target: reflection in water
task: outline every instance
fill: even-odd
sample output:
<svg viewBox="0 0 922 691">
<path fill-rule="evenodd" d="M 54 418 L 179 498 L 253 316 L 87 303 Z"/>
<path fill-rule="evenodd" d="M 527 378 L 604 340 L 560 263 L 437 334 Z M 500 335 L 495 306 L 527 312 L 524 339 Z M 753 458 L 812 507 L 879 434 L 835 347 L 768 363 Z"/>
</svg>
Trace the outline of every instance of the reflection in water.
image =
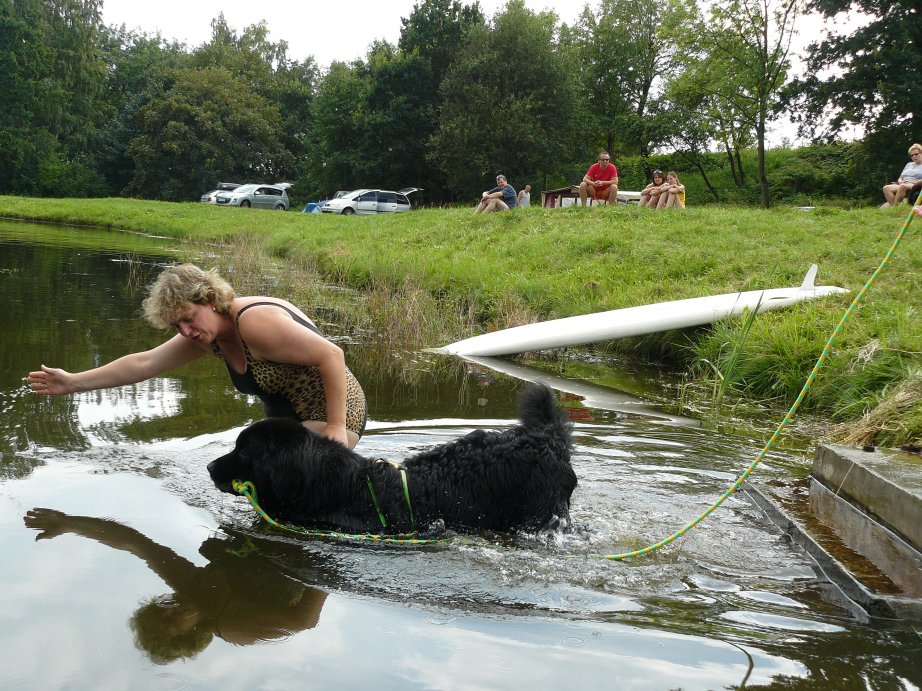
<svg viewBox="0 0 922 691">
<path fill-rule="evenodd" d="M 660 408 L 652 407 L 645 401 L 637 397 L 612 388 L 552 374 L 541 369 L 497 358 L 468 356 L 464 359 L 481 367 L 507 375 L 523 381 L 543 383 L 556 390 L 564 393 L 563 402 L 573 420 L 592 421 L 591 409 L 612 411 L 628 415 L 636 415 L 670 424 L 698 427 L 701 422 L 688 418 L 668 414 Z"/>
<path fill-rule="evenodd" d="M 104 545 L 133 554 L 140 559 L 174 591 L 169 595 L 155 598 L 142 605 L 133 615 L 130 624 L 135 636 L 136 645 L 156 663 L 167 663 L 177 659 L 193 657 L 208 646 L 215 635 L 238 646 L 286 638 L 297 632 L 317 625 L 326 596 L 326 592 L 302 584 L 282 574 L 251 538 L 236 536 L 207 538 L 198 550 L 209 562 L 204 568 L 198 566 L 132 528 L 111 520 L 82 516 L 72 516 L 52 509 L 34 508 L 24 518 L 26 527 L 40 531 L 35 540 L 48 539 L 70 533 L 93 539 Z M 284 543 L 275 543 L 276 548 L 283 548 Z"/>
</svg>

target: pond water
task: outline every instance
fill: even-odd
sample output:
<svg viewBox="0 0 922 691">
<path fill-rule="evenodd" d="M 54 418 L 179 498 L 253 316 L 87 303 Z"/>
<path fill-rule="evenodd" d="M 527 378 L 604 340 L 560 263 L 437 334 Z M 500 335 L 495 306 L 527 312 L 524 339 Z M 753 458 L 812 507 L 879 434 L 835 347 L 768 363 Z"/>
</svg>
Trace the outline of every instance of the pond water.
<svg viewBox="0 0 922 691">
<path fill-rule="evenodd" d="M 667 374 L 600 360 L 584 364 L 596 383 L 544 367 L 492 362 L 445 366 L 434 356 L 412 354 L 402 360 L 415 376 L 407 378 L 372 356 L 373 337 L 337 332 L 335 315 L 322 325 L 343 346 L 369 397 L 370 426 L 357 451 L 390 460 L 480 427 L 500 427 L 513 421 L 517 394 L 529 379 L 545 379 L 561 393 L 575 423 L 574 464 L 580 483 L 573 497 L 574 533 L 535 536 L 464 535 L 436 547 L 410 548 L 308 540 L 265 527 L 244 501 L 221 494 L 211 485 L 204 465 L 230 448 L 239 429 L 262 415 L 258 405 L 234 392 L 217 359 L 140 385 L 55 399 L 38 398 L 24 387 L 23 376 L 42 363 L 78 371 L 163 340 L 138 317 L 144 285 L 163 263 L 192 257 L 191 251 L 156 237 L 0 222 L 0 287 L 2 294 L 0 417 L 0 689 L 367 688 L 473 689 L 548 688 L 712 689 L 745 687 L 919 689 L 922 640 L 911 624 L 868 619 L 838 596 L 814 564 L 742 496 L 734 496 L 706 521 L 667 549 L 627 563 L 592 557 L 637 549 L 669 535 L 707 507 L 751 461 L 776 423 L 776 417 L 724 429 L 677 413 L 669 401 L 677 389 Z M 762 481 L 785 482 L 812 451 L 792 441 L 769 457 L 757 474 Z M 310 314 L 324 313 L 322 305 L 301 305 Z"/>
</svg>

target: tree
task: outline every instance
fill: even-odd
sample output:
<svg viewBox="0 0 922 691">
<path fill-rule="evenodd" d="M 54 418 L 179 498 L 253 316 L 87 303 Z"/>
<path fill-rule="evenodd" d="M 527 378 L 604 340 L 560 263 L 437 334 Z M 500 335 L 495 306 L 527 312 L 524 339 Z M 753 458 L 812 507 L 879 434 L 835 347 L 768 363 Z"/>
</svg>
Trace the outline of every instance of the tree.
<svg viewBox="0 0 922 691">
<path fill-rule="evenodd" d="M 262 21 L 246 27 L 239 33 L 228 25 L 222 13 L 212 21 L 212 35 L 210 41 L 196 48 L 191 57 L 191 66 L 199 68 L 219 68 L 231 72 L 234 80 L 269 102 L 277 105 L 283 122 L 278 134 L 284 146 L 290 153 L 291 165 L 276 170 L 281 179 L 300 181 L 296 186 L 301 193 L 309 185 L 307 159 L 310 154 L 310 132 L 312 125 L 312 105 L 320 72 L 311 56 L 301 62 L 289 60 L 287 41 L 270 41 L 267 23 Z"/>
<path fill-rule="evenodd" d="M 403 78 L 397 76 L 396 71 L 404 72 L 407 78 L 412 78 L 411 73 L 416 75 L 416 81 L 407 84 L 411 89 L 406 92 L 408 100 L 400 104 L 400 119 L 410 127 L 400 134 L 401 139 L 412 139 L 418 146 L 419 151 L 409 155 L 417 156 L 412 179 L 406 182 L 415 186 L 425 184 L 428 199 L 440 201 L 448 197 L 447 179 L 441 169 L 424 155 L 426 143 L 438 129 L 439 113 L 442 103 L 439 88 L 445 74 L 464 44 L 466 35 L 471 28 L 484 25 L 485 20 L 478 4 L 464 5 L 456 0 L 424 0 L 415 4 L 409 17 L 401 19 L 402 25 L 398 48 L 403 59 L 399 67 L 396 63 L 387 68 L 387 75 L 380 76 L 395 87 Z M 386 113 L 379 110 L 380 115 L 387 117 Z M 372 81 L 378 76 L 371 74 Z"/>
<path fill-rule="evenodd" d="M 182 44 L 164 41 L 159 35 L 138 34 L 122 26 L 102 29 L 97 43 L 106 66 L 106 77 L 100 109 L 106 123 L 100 129 L 95 150 L 98 168 L 112 194 L 126 193 L 134 177 L 134 160 L 128 153 L 129 142 L 141 134 L 136 114 L 145 104 L 162 95 L 171 82 L 170 75 L 188 63 L 188 56 Z"/>
<path fill-rule="evenodd" d="M 433 79 L 438 86 L 453 61 L 459 47 L 463 44 L 465 36 L 469 28 L 483 25 L 485 20 L 478 3 L 463 5 L 456 0 L 424 0 L 420 3 L 415 3 L 409 18 L 401 18 L 402 28 L 398 46 L 401 52 L 407 56 L 416 55 L 429 63 Z"/>
<path fill-rule="evenodd" d="M 434 130 L 436 105 L 431 99 L 437 92 L 430 62 L 414 54 L 408 55 L 398 53 L 386 44 L 378 44 L 370 53 L 367 67 L 368 83 L 367 106 L 364 119 L 363 138 L 366 164 L 371 164 L 381 185 L 393 189 L 411 186 L 431 187 L 431 166 L 426 159 L 426 142 Z"/>
<path fill-rule="evenodd" d="M 143 106 L 137 113 L 141 134 L 132 140 L 128 150 L 135 163 L 135 173 L 131 190 L 142 196 L 177 201 L 194 199 L 220 177 L 235 177 L 245 180 L 278 180 L 282 171 L 292 168 L 291 155 L 281 142 L 282 119 L 277 105 L 269 102 L 244 84 L 235 81 L 230 73 L 220 68 L 177 70 L 173 83 L 162 95 Z"/>
<path fill-rule="evenodd" d="M 659 30 L 666 23 L 678 24 L 672 17 L 679 9 L 678 3 L 672 0 L 661 3 L 656 12 L 640 12 L 634 0 L 602 0 L 601 8 L 587 5 L 574 27 L 563 27 L 561 41 L 574 47 L 579 81 L 586 92 L 593 146 L 631 154 L 647 154 L 651 144 L 657 143 L 653 135 L 657 128 L 647 117 L 656 100 L 654 85 L 673 62 L 676 46 L 671 33 Z"/>
<path fill-rule="evenodd" d="M 311 139 L 314 154 L 309 163 L 311 186 L 311 194 L 322 196 L 330 195 L 338 189 L 355 189 L 368 184 L 369 176 L 374 172 L 366 167 L 363 150 L 359 143 L 363 141 L 368 99 L 369 85 L 364 73 L 364 65 L 360 60 L 350 65 L 340 62 L 333 62 L 320 82 L 313 106 L 313 121 Z"/>
<path fill-rule="evenodd" d="M 922 139 L 922 92 L 918 85 L 918 76 L 922 70 L 922 14 L 916 0 L 814 0 L 809 7 L 826 18 L 841 18 L 858 11 L 869 21 L 846 35 L 830 32 L 822 39 L 811 44 L 807 50 L 807 76 L 793 83 L 787 96 L 800 122 L 802 133 L 818 138 L 832 139 L 849 127 L 859 127 L 865 131 L 865 148 L 869 165 L 877 167 L 880 185 L 891 178 L 904 164 L 909 143 Z"/>
<path fill-rule="evenodd" d="M 707 21 L 699 18 L 692 23 L 692 31 L 687 32 L 686 47 L 703 52 L 698 61 L 707 63 L 707 72 L 714 76 L 712 80 L 699 82 L 744 123 L 750 122 L 754 132 L 758 157 L 758 177 L 763 207 L 770 207 L 770 192 L 765 167 L 765 137 L 769 117 L 780 105 L 780 95 L 788 74 L 791 43 L 794 35 L 796 19 L 801 9 L 801 0 L 719 0 L 711 4 Z"/>
<path fill-rule="evenodd" d="M 677 69 L 670 75 L 665 88 L 666 109 L 669 122 L 666 137 L 676 148 L 695 157 L 702 155 L 716 143 L 725 152 L 734 182 L 739 188 L 746 187 L 746 176 L 741 159 L 741 151 L 752 146 L 755 124 L 750 100 L 735 97 L 742 89 L 736 75 L 729 73 L 726 61 L 714 59 L 706 52 L 688 50 L 676 61 Z"/>
<path fill-rule="evenodd" d="M 441 87 L 443 101 L 438 130 L 430 140 L 430 160 L 446 174 L 450 188 L 458 196 L 474 196 L 499 172 L 506 174 L 514 185 L 566 166 L 580 150 L 579 142 L 583 137 L 578 119 L 580 100 L 564 53 L 556 49 L 557 19 L 549 11 L 536 14 L 525 8 L 522 0 L 510 0 L 503 12 L 495 16 L 491 26 L 470 27 L 465 42 L 446 74 Z"/>
<path fill-rule="evenodd" d="M 100 120 L 98 109 L 104 69 L 95 46 L 96 34 L 100 25 L 99 0 L 1 0 L 0 9 L 0 91 L 3 95 L 3 120 L 0 124 L 0 190 L 10 193 L 77 195 L 98 191 L 100 186 L 92 157 L 92 147 Z"/>
</svg>

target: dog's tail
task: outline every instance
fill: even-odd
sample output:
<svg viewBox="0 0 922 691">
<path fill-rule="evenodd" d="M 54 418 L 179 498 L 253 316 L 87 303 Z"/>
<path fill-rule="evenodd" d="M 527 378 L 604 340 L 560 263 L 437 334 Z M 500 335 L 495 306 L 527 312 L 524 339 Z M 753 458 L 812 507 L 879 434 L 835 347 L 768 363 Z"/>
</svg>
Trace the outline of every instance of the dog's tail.
<svg viewBox="0 0 922 691">
<path fill-rule="evenodd" d="M 542 428 L 550 426 L 562 437 L 569 438 L 571 426 L 565 413 L 559 404 L 557 398 L 552 389 L 543 384 L 536 384 L 529 387 L 522 393 L 519 404 L 519 413 L 522 424 L 527 428 Z"/>
</svg>

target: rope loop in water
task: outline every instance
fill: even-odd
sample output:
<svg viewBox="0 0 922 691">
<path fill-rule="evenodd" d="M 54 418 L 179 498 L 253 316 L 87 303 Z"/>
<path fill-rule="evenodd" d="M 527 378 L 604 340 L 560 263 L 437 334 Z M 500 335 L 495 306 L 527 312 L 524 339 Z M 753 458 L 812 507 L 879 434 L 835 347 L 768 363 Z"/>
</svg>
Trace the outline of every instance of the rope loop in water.
<svg viewBox="0 0 922 691">
<path fill-rule="evenodd" d="M 312 538 L 365 542 L 410 546 L 441 544 L 447 543 L 448 539 L 424 538 L 414 537 L 414 534 L 381 535 L 373 533 L 365 533 L 353 534 L 335 531 L 324 531 L 308 529 L 295 525 L 280 523 L 269 516 L 258 503 L 256 489 L 252 482 L 235 480 L 231 483 L 234 491 L 247 498 L 258 514 L 270 525 L 278 529 Z"/>
</svg>

